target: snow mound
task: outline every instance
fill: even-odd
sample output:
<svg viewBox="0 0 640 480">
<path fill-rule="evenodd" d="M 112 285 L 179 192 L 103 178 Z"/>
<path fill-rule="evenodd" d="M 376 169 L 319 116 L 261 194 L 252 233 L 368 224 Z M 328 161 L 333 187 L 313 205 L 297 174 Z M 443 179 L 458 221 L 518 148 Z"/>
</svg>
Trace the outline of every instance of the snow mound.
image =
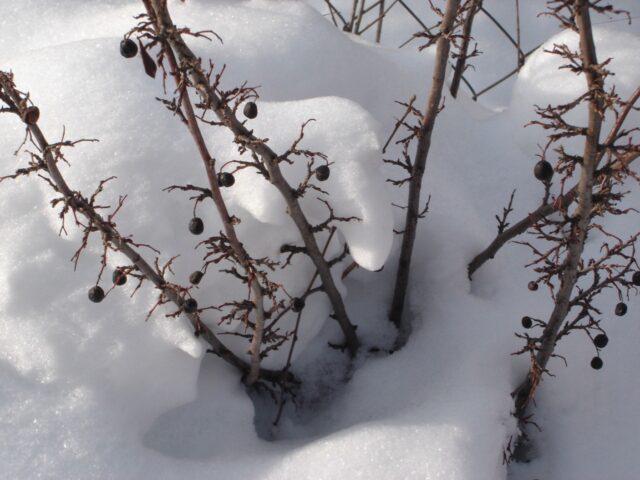
<svg viewBox="0 0 640 480">
<path fill-rule="evenodd" d="M 565 63 L 561 57 L 548 53 L 557 44 L 565 44 L 572 50 L 578 49 L 579 38 L 576 32 L 565 30 L 551 38 L 529 57 L 518 75 L 512 97 L 510 111 L 515 125 L 522 126 L 537 118 L 535 111 L 535 104 L 541 107 L 567 103 L 583 94 L 587 88 L 585 78 L 560 67 Z M 607 78 L 605 87 L 609 88 L 615 83 L 616 90 L 623 100 L 627 99 L 640 83 L 640 65 L 636 59 L 640 49 L 640 35 L 629 32 L 622 32 L 612 28 L 594 27 L 594 39 L 597 46 L 597 55 L 599 63 L 612 58 L 606 68 L 615 73 Z M 523 152 L 532 155 L 539 152 L 538 146 L 544 146 L 546 132 L 536 125 L 516 130 L 517 142 Z M 567 114 L 566 119 L 570 124 L 581 125 L 586 123 L 586 104 L 581 105 Z M 578 149 L 583 144 L 580 138 L 563 140 L 562 144 L 571 149 Z M 606 134 L 615 120 L 609 115 L 605 120 L 602 131 Z M 637 123 L 640 118 L 639 112 L 632 112 L 628 118 L 629 124 Z"/>
</svg>

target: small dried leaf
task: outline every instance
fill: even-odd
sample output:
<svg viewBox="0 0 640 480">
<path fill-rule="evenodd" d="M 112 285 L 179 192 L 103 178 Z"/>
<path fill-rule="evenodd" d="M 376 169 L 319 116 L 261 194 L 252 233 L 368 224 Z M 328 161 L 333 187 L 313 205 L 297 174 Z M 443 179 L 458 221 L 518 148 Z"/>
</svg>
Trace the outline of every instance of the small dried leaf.
<svg viewBox="0 0 640 480">
<path fill-rule="evenodd" d="M 138 40 L 140 47 L 140 53 L 143 63 L 145 71 L 150 77 L 155 78 L 157 70 L 157 65 L 148 53 L 145 46 Z"/>
</svg>

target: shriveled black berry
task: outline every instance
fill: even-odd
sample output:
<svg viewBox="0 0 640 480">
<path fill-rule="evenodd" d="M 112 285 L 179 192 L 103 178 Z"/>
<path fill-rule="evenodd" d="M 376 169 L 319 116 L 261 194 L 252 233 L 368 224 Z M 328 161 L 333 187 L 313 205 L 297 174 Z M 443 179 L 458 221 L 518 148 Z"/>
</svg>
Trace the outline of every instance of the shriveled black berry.
<svg viewBox="0 0 640 480">
<path fill-rule="evenodd" d="M 186 299 L 183 305 L 183 309 L 185 313 L 190 314 L 195 313 L 198 309 L 198 305 L 196 300 L 192 298 Z"/>
<path fill-rule="evenodd" d="M 246 103 L 243 109 L 243 113 L 245 117 L 249 119 L 253 119 L 257 117 L 258 111 L 257 106 L 255 102 L 249 102 L 247 103 Z"/>
<path fill-rule="evenodd" d="M 297 297 L 296 297 L 292 299 L 291 304 L 291 310 L 296 313 L 300 312 L 304 309 L 305 305 L 305 303 L 304 299 Z"/>
<path fill-rule="evenodd" d="M 593 341 L 594 345 L 598 348 L 603 348 L 607 345 L 609 340 L 608 337 L 604 334 L 597 334 Z"/>
<path fill-rule="evenodd" d="M 138 47 L 134 41 L 130 39 L 123 39 L 120 44 L 120 52 L 123 57 L 130 58 L 135 57 L 138 51 Z"/>
<path fill-rule="evenodd" d="M 636 286 L 640 286 L 640 271 L 636 271 L 632 276 L 632 283 Z"/>
<path fill-rule="evenodd" d="M 113 282 L 115 285 L 120 286 L 124 285 L 127 281 L 127 276 L 125 272 L 121 269 L 119 268 L 114 270 L 112 277 Z"/>
<path fill-rule="evenodd" d="M 189 279 L 190 283 L 194 285 L 198 285 L 205 274 L 201 271 L 194 271 L 189 277 Z"/>
<path fill-rule="evenodd" d="M 545 160 L 541 160 L 535 165 L 534 170 L 534 174 L 537 179 L 541 181 L 546 182 L 550 181 L 554 173 L 553 168 L 550 163 Z"/>
<path fill-rule="evenodd" d="M 627 312 L 628 309 L 626 304 L 623 302 L 621 302 L 617 304 L 615 308 L 615 314 L 618 316 L 624 316 Z"/>
<path fill-rule="evenodd" d="M 534 291 L 538 290 L 538 284 L 534 281 L 530 281 L 528 284 L 528 288 L 530 291 Z"/>
<path fill-rule="evenodd" d="M 321 181 L 325 181 L 329 178 L 330 174 L 330 170 L 328 166 L 326 165 L 322 165 L 318 167 L 317 167 L 315 171 L 315 175 L 318 180 Z"/>
<path fill-rule="evenodd" d="M 527 329 L 531 328 L 533 324 L 533 322 L 531 318 L 527 316 L 523 316 L 521 322 L 523 327 Z"/>
<path fill-rule="evenodd" d="M 218 185 L 221 187 L 230 187 L 234 185 L 235 181 L 235 177 L 230 173 L 226 172 L 222 172 L 218 174 Z"/>
<path fill-rule="evenodd" d="M 591 367 L 596 370 L 598 370 L 602 368 L 603 364 L 603 362 L 601 358 L 599 357 L 593 357 L 591 361 Z"/>
<path fill-rule="evenodd" d="M 195 235 L 199 235 L 203 233 L 204 229 L 204 225 L 202 219 L 198 217 L 195 217 L 190 220 L 189 225 L 188 227 L 190 232 Z"/>
<path fill-rule="evenodd" d="M 88 295 L 89 300 L 95 303 L 100 303 L 105 297 L 105 293 L 103 289 L 99 286 L 94 286 L 89 290 Z"/>
<path fill-rule="evenodd" d="M 37 106 L 29 106 L 22 111 L 21 115 L 22 121 L 28 125 L 35 125 L 39 118 L 40 112 Z"/>
</svg>

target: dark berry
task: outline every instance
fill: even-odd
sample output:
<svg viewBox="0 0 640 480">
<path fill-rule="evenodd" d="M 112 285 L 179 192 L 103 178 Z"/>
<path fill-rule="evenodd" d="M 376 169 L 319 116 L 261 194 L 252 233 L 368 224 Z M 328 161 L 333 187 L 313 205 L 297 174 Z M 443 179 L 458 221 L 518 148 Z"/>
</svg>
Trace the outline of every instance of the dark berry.
<svg viewBox="0 0 640 480">
<path fill-rule="evenodd" d="M 120 52 L 123 57 L 130 58 L 135 57 L 138 51 L 138 47 L 134 41 L 130 39 L 123 39 L 120 44 Z"/>
<path fill-rule="evenodd" d="M 527 329 L 531 328 L 533 324 L 533 322 L 531 318 L 527 316 L 523 316 L 521 322 L 523 327 Z"/>
<path fill-rule="evenodd" d="M 229 187 L 233 186 L 235 182 L 235 177 L 230 173 L 226 172 L 222 172 L 218 174 L 218 185 L 221 187 Z"/>
<path fill-rule="evenodd" d="M 591 367 L 596 370 L 598 370 L 602 368 L 603 364 L 603 362 L 601 358 L 599 357 L 593 357 L 591 361 Z"/>
<path fill-rule="evenodd" d="M 538 290 L 538 284 L 534 281 L 530 281 L 528 284 L 528 288 L 530 291 L 534 291 Z"/>
<path fill-rule="evenodd" d="M 329 178 L 330 174 L 330 170 L 328 166 L 326 165 L 322 165 L 318 167 L 317 167 L 315 171 L 315 175 L 318 180 L 321 181 L 325 181 Z"/>
<path fill-rule="evenodd" d="M 638 271 L 634 273 L 632 277 L 632 283 L 636 286 L 640 286 L 640 271 Z"/>
<path fill-rule="evenodd" d="M 537 179 L 541 181 L 546 182 L 550 181 L 554 173 L 553 168 L 550 163 L 545 160 L 541 160 L 535 165 L 534 170 L 534 174 Z"/>
<path fill-rule="evenodd" d="M 185 313 L 190 314 L 195 313 L 198 309 L 198 305 L 196 300 L 192 298 L 186 299 L 183 305 L 183 309 Z"/>
<path fill-rule="evenodd" d="M 627 305 L 623 302 L 621 302 L 617 304 L 615 308 L 615 314 L 618 316 L 624 316 L 627 312 Z"/>
<path fill-rule="evenodd" d="M 35 125 L 39 119 L 40 113 L 38 107 L 33 106 L 29 106 L 22 111 L 21 116 L 23 122 L 29 125 Z"/>
<path fill-rule="evenodd" d="M 205 274 L 201 271 L 195 271 L 190 275 L 189 279 L 190 283 L 194 285 L 198 285 Z"/>
<path fill-rule="evenodd" d="M 304 299 L 297 297 L 296 297 L 292 299 L 291 304 L 291 310 L 296 313 L 300 312 L 304 309 L 305 305 L 305 303 Z"/>
<path fill-rule="evenodd" d="M 195 235 L 199 235 L 203 233 L 204 229 L 204 225 L 202 219 L 198 217 L 195 217 L 190 220 L 189 225 L 188 227 L 190 232 Z"/>
<path fill-rule="evenodd" d="M 257 106 L 255 102 L 249 102 L 245 104 L 243 111 L 244 116 L 249 119 L 253 119 L 257 117 L 258 111 Z"/>
<path fill-rule="evenodd" d="M 608 337 L 604 334 L 597 334 L 593 341 L 594 345 L 598 348 L 603 348 L 607 345 L 609 340 Z"/>
<path fill-rule="evenodd" d="M 120 286 L 124 285 L 127 281 L 127 276 L 125 272 L 121 269 L 119 268 L 115 270 L 114 270 L 112 278 L 114 284 L 118 286 Z"/>
<path fill-rule="evenodd" d="M 96 303 L 100 303 L 105 297 L 105 293 L 103 289 L 99 286 L 95 286 L 90 289 L 88 293 L 88 297 L 92 302 Z"/>
</svg>

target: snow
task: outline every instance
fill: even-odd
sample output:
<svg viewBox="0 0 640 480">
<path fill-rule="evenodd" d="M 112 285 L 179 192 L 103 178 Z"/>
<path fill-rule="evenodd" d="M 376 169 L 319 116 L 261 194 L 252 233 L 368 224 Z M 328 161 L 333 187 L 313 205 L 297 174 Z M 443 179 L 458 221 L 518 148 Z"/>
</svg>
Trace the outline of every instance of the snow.
<svg viewBox="0 0 640 480">
<path fill-rule="evenodd" d="M 640 388 L 633 380 L 640 363 L 639 298 L 629 299 L 629 315 L 606 322 L 611 343 L 604 352 L 605 367 L 598 373 L 587 367 L 594 350 L 583 337 L 571 336 L 558 347 L 569 366 L 554 358 L 550 366 L 558 377 L 544 381 L 537 400 L 536 458 L 528 465 L 503 465 L 502 449 L 516 432 L 509 394 L 528 369 L 527 358 L 509 356 L 519 347 L 520 317 L 548 315 L 551 305 L 546 292 L 528 292 L 525 249 L 508 245 L 468 283 L 465 263 L 495 235 L 493 220 L 517 185 L 514 219 L 534 209 L 543 191 L 530 175 L 542 134 L 536 127 L 520 128 L 532 118 L 531 105 L 561 102 L 583 91 L 584 80 L 557 69 L 557 61 L 539 49 L 516 78 L 475 103 L 464 92 L 457 101 L 449 97 L 437 123 L 423 190 L 432 195 L 430 213 L 419 229 L 408 305 L 415 327 L 406 347 L 392 355 L 363 354 L 349 372 L 344 356 L 325 346 L 342 338 L 325 299 L 319 294 L 308 300 L 294 362 L 294 372 L 305 380 L 297 408 L 287 407 L 280 426 L 273 429 L 274 405 L 247 395 L 235 371 L 205 351 L 182 320 L 164 318 L 162 311 L 143 321 L 156 293 L 145 287 L 131 300 L 132 281 L 97 306 L 86 301 L 86 291 L 97 275 L 100 247 L 93 242 L 74 272 L 70 260 L 78 245 L 78 232 L 58 238 L 59 220 L 48 204 L 52 192 L 36 179 L 0 183 L 0 469 L 7 478 L 124 479 L 134 478 L 325 479 L 360 478 L 478 480 L 549 478 L 568 480 L 634 479 L 640 471 L 635 448 L 640 419 L 636 406 Z M 172 2 L 175 22 L 218 32 L 225 43 L 190 40 L 197 52 L 227 66 L 223 85 L 260 84 L 259 116 L 248 124 L 277 151 L 284 151 L 297 136 L 302 123 L 311 118 L 301 147 L 324 152 L 331 163 L 331 178 L 322 184 L 337 214 L 359 216 L 363 221 L 342 224 L 328 256 L 339 254 L 345 241 L 361 267 L 343 281 L 336 277 L 364 345 L 390 348 L 396 333 L 386 320 L 399 248 L 391 230 L 402 226 L 403 211 L 389 206 L 403 203 L 406 192 L 384 181 L 400 174 L 383 165 L 380 150 L 402 109 L 393 102 L 416 94 L 423 105 L 434 49 L 418 53 L 414 46 L 396 49 L 416 29 L 409 16 L 393 9 L 385 27 L 382 47 L 341 32 L 322 16 L 323 3 L 270 0 Z M 0 3 L 0 68 L 12 68 L 22 89 L 30 91 L 42 112 L 41 124 L 50 141 L 60 137 L 63 124 L 70 138 L 99 138 L 100 143 L 80 144 L 67 153 L 72 166 L 63 170 L 72 187 L 90 193 L 102 177 L 117 176 L 104 193 L 103 204 L 129 194 L 117 227 L 162 251 L 164 261 L 177 253 L 175 278 L 183 282 L 202 262 L 196 239 L 185 231 L 192 207 L 185 194 L 161 192 L 169 184 L 204 183 L 200 161 L 184 126 L 152 99 L 163 94 L 160 83 L 146 77 L 137 58 L 127 62 L 118 55 L 117 43 L 142 7 L 135 1 L 28 0 Z M 233 213 L 242 219 L 237 232 L 254 256 L 278 255 L 280 246 L 299 238 L 272 187 L 251 172 L 240 172 L 235 185 L 223 192 Z M 594 19 L 600 59 L 612 56 L 615 83 L 624 97 L 640 83 L 637 55 L 640 39 L 637 23 L 597 24 L 608 18 Z M 514 67 L 515 55 L 484 16 L 479 16 L 474 30 L 482 53 L 467 74 L 481 86 Z M 574 39 L 548 18 L 535 16 L 543 6 L 521 1 L 525 47 Z M 27 158 L 10 156 L 22 139 L 22 127 L 9 115 L 0 115 L 1 172 L 9 172 Z M 194 296 L 213 305 L 244 294 L 243 288 L 222 274 L 209 274 Z M 302 292 L 315 269 L 307 259 L 295 257 L 291 268 L 273 273 L 292 296 Z M 207 141 L 219 163 L 239 158 L 224 130 L 207 129 Z M 486 7 L 509 26 L 513 23 L 513 2 L 485 1 Z M 323 221 L 327 209 L 311 194 L 302 206 L 314 221 Z M 221 228 L 209 203 L 198 207 L 209 236 Z M 611 219 L 609 225 L 624 236 L 637 228 L 637 217 Z M 283 170 L 289 179 L 301 178 L 306 167 L 300 162 Z M 246 342 L 222 335 L 236 353 L 245 354 Z M 268 357 L 266 366 L 281 367 L 285 350 Z M 432 25 L 424 2 L 409 2 Z M 635 186 L 628 204 L 640 209 L 640 195 Z M 612 295 L 602 300 L 605 313 L 616 303 Z M 234 324 L 215 328 L 232 332 L 241 327 Z M 123 260 L 113 256 L 107 274 Z M 632 1 L 619 3 L 640 14 Z M 588 252 L 600 246 L 595 236 Z"/>
</svg>

